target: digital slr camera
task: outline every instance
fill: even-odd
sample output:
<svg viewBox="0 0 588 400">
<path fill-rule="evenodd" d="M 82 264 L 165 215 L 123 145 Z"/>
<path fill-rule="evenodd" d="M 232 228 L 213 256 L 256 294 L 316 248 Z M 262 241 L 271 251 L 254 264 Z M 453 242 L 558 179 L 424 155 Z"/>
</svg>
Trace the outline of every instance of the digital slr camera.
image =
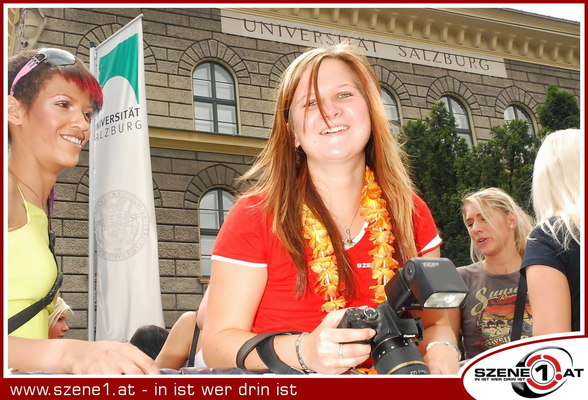
<svg viewBox="0 0 588 400">
<path fill-rule="evenodd" d="M 415 374 L 419 375 L 430 374 L 418 349 L 416 340 L 421 340 L 423 329 L 420 319 L 402 319 L 397 316 L 388 303 L 384 302 L 376 308 L 352 308 L 346 311 L 340 324 L 341 328 L 373 328 L 377 334 L 368 342 L 371 346 L 371 355 L 374 361 L 374 366 L 379 374 Z"/>
<path fill-rule="evenodd" d="M 384 288 L 388 300 L 373 308 L 351 308 L 346 311 L 339 325 L 342 328 L 373 328 L 377 334 L 368 342 L 371 346 L 371 355 L 377 374 L 400 374 L 419 375 L 430 374 L 417 346 L 423 335 L 423 328 L 420 318 L 413 318 L 408 310 L 427 308 L 458 308 L 468 291 L 467 287 L 451 261 L 446 258 L 413 258 L 408 260 L 404 268 L 400 268 Z"/>
</svg>

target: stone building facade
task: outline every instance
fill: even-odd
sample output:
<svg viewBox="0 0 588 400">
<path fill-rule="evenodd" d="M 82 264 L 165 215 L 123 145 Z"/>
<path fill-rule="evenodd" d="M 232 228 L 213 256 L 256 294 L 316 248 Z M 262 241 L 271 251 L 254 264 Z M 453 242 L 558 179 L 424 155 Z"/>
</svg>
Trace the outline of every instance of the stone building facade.
<svg viewBox="0 0 588 400">
<path fill-rule="evenodd" d="M 32 8 L 9 10 L 9 56 L 22 48 L 61 47 L 88 61 L 90 42 L 99 43 L 137 16 L 143 14 L 144 47 L 152 168 L 159 247 L 161 288 L 166 326 L 170 327 L 181 313 L 198 306 L 208 280 L 201 261 L 203 248 L 200 204 L 205 194 L 217 189 L 236 195 L 240 189 L 235 180 L 247 169 L 269 135 L 273 117 L 274 93 L 280 74 L 293 59 L 307 48 L 346 39 L 366 52 L 384 89 L 390 94 L 400 123 L 426 116 L 434 103 L 447 95 L 458 102 L 469 125 L 469 135 L 473 143 L 489 139 L 490 126 L 503 124 L 507 107 L 514 106 L 525 112 L 535 130 L 539 129 L 535 114 L 537 105 L 543 101 L 548 84 L 553 84 L 580 97 L 580 24 L 506 9 L 356 8 L 252 8 L 234 9 L 199 8 Z M 58 179 L 53 227 L 56 231 L 59 264 L 65 275 L 63 297 L 74 309 L 71 337 L 87 338 L 88 273 L 88 152 L 84 150 L 78 167 L 65 170 Z M 207 61 L 229 73 L 235 93 L 232 127 L 236 133 L 222 134 L 199 129 L 195 120 L 195 69 Z"/>
</svg>

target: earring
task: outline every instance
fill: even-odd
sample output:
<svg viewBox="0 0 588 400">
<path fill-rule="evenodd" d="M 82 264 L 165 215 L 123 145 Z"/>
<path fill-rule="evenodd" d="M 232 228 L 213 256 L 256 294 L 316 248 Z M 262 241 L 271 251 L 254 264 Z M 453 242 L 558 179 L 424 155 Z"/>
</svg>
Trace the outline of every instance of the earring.
<svg viewBox="0 0 588 400">
<path fill-rule="evenodd" d="M 300 145 L 299 145 L 295 147 L 295 151 L 296 165 L 298 166 L 302 163 L 305 154 Z"/>
</svg>

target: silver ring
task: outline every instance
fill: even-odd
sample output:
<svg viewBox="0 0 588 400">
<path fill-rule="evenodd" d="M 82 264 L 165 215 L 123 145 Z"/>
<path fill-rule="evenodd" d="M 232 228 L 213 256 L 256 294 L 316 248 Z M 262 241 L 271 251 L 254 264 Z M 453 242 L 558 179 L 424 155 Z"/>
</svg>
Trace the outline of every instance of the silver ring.
<svg viewBox="0 0 588 400">
<path fill-rule="evenodd" d="M 338 349 L 337 352 L 338 356 L 340 359 L 344 358 L 343 351 L 343 346 L 340 342 L 338 345 Z"/>
</svg>

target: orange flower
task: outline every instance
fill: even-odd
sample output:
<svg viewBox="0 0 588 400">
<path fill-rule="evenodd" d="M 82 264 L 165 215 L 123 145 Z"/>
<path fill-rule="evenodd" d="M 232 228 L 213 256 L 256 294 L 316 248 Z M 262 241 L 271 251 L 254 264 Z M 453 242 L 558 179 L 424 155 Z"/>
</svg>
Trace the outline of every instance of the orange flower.
<svg viewBox="0 0 588 400">
<path fill-rule="evenodd" d="M 377 231 L 371 231 L 370 234 L 370 240 L 374 243 L 388 243 L 390 239 L 391 234 L 392 235 L 390 231 L 384 230 L 379 230 Z"/>
<path fill-rule="evenodd" d="M 327 284 L 329 285 L 324 285 L 320 286 L 316 289 L 316 293 L 323 294 L 325 299 L 331 299 L 336 297 L 338 289 L 337 285 L 333 284 Z"/>
<path fill-rule="evenodd" d="M 318 278 L 319 281 L 324 284 L 331 284 L 337 286 L 339 282 L 338 272 L 336 268 L 329 268 L 320 272 Z"/>
<path fill-rule="evenodd" d="M 321 244 L 322 243 L 327 242 L 328 235 L 327 230 L 314 228 L 312 231 L 309 231 L 308 237 L 311 241 L 313 247 Z"/>
<path fill-rule="evenodd" d="M 313 272 L 320 274 L 322 270 L 332 270 L 337 271 L 336 258 L 333 256 L 328 256 L 326 257 L 321 257 L 311 260 L 309 264 Z"/>
<path fill-rule="evenodd" d="M 366 375 L 374 375 L 378 374 L 376 369 L 374 368 L 376 367 L 365 368 L 367 367 L 359 367 L 354 369 L 361 374 Z M 347 372 L 346 374 L 351 374 L 351 372 Z"/>
<path fill-rule="evenodd" d="M 393 275 L 394 276 L 395 272 L 389 269 L 381 268 L 377 269 L 372 270 L 372 278 L 374 279 L 379 283 L 383 282 L 387 282 L 392 279 Z"/>
<path fill-rule="evenodd" d="M 363 197 L 361 200 L 361 205 L 364 210 L 362 210 L 362 214 L 367 210 L 383 211 L 385 210 L 381 210 L 381 207 L 385 201 L 379 197 L 374 199 L 367 197 Z"/>
<path fill-rule="evenodd" d="M 382 216 L 382 218 L 375 220 L 370 227 L 371 228 L 371 232 L 390 231 L 391 229 L 391 223 L 390 225 L 388 214 L 387 216 L 387 212 L 386 215 Z M 390 244 L 394 241 L 394 237 L 393 236 L 390 240 Z"/>
<path fill-rule="evenodd" d="M 372 199 L 377 199 L 381 197 L 382 192 L 380 188 L 376 182 L 374 181 L 369 181 L 371 182 L 367 182 L 365 188 L 365 192 L 366 196 Z"/>
<path fill-rule="evenodd" d="M 341 308 L 345 307 L 345 306 L 347 302 L 345 298 L 341 296 L 325 303 L 321 306 L 321 311 L 328 312 L 340 309 Z"/>
<path fill-rule="evenodd" d="M 383 268 L 388 270 L 392 270 L 395 271 L 398 267 L 398 262 L 392 258 L 385 257 L 383 258 L 379 258 L 374 257 L 371 267 L 372 267 L 372 270 L 378 270 Z"/>
<path fill-rule="evenodd" d="M 384 288 L 384 285 L 378 285 L 370 287 L 370 289 L 374 289 L 374 299 L 372 299 L 374 302 L 379 303 L 386 301 L 386 296 Z"/>
<path fill-rule="evenodd" d="M 378 270 L 382 268 L 387 268 L 389 259 L 385 258 L 374 257 L 372 261 L 371 266 L 372 270 Z"/>
<path fill-rule="evenodd" d="M 332 244 L 330 240 L 326 241 L 326 240 L 322 242 L 314 245 L 316 246 L 313 249 L 313 256 L 316 257 L 323 257 L 330 254 L 333 254 L 334 250 Z"/>
<path fill-rule="evenodd" d="M 393 248 L 390 244 L 386 243 L 377 242 L 373 250 L 370 251 L 369 254 L 379 258 L 384 258 L 391 254 L 392 248 Z"/>
</svg>

